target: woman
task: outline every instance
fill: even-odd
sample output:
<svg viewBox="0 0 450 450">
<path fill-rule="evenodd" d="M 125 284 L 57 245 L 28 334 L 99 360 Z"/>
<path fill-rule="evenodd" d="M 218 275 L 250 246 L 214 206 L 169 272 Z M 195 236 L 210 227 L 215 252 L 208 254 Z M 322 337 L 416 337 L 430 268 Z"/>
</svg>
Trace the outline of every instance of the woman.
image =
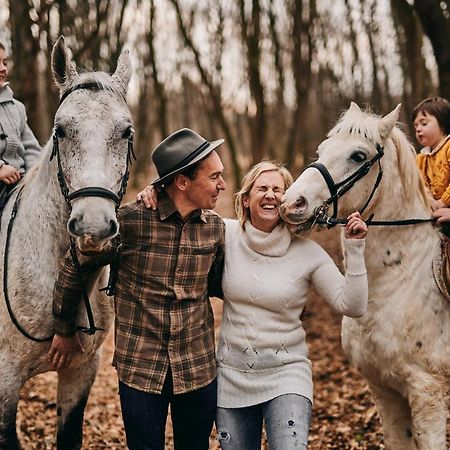
<svg viewBox="0 0 450 450">
<path fill-rule="evenodd" d="M 316 243 L 309 239 L 300 240 L 292 236 L 278 214 L 281 197 L 292 182 L 292 177 L 285 167 L 275 162 L 263 161 L 252 168 L 245 176 L 235 202 L 238 220 L 224 219 L 226 226 L 225 251 L 225 265 L 223 277 L 224 309 L 217 353 L 218 405 L 216 424 L 222 450 L 260 450 L 263 420 L 266 428 L 268 442 L 270 450 L 288 450 L 292 448 L 306 448 L 311 418 L 312 396 L 313 387 L 310 361 L 308 360 L 305 334 L 300 317 L 306 302 L 310 284 L 340 313 L 355 317 L 363 315 L 367 306 L 367 279 L 364 261 L 364 239 L 368 228 L 357 213 L 351 214 L 345 228 L 346 276 L 342 276 L 329 255 Z M 138 194 L 148 207 L 153 206 L 149 189 Z"/>
<path fill-rule="evenodd" d="M 5 46 L 0 42 L 0 216 L 4 206 L 8 192 L 20 179 L 25 172 L 34 164 L 39 157 L 41 148 L 33 133 L 27 123 L 26 111 L 24 105 L 13 97 L 13 92 L 10 88 L 7 81 L 8 73 L 8 61 Z"/>
</svg>

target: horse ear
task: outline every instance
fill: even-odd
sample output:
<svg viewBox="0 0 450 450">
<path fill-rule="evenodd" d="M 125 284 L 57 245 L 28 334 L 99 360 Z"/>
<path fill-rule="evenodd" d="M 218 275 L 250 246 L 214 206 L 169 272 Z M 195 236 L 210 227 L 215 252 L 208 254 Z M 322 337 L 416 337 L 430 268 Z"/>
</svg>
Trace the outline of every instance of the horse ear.
<svg viewBox="0 0 450 450">
<path fill-rule="evenodd" d="M 64 37 L 60 36 L 54 45 L 52 50 L 51 61 L 52 74 L 56 82 L 61 90 L 65 88 L 77 74 L 74 64 L 71 57 L 70 52 L 65 43 Z"/>
<path fill-rule="evenodd" d="M 386 139 L 398 121 L 401 107 L 401 104 L 398 104 L 396 108 L 388 114 L 381 119 L 380 134 L 383 140 Z"/>
<path fill-rule="evenodd" d="M 131 63 L 130 59 L 129 50 L 127 49 L 122 51 L 119 57 L 116 70 L 112 76 L 113 80 L 120 90 L 125 97 L 127 89 L 131 76 Z"/>
<path fill-rule="evenodd" d="M 361 111 L 360 107 L 354 102 L 352 100 L 349 108 L 348 111 L 358 112 L 362 112 Z"/>
</svg>

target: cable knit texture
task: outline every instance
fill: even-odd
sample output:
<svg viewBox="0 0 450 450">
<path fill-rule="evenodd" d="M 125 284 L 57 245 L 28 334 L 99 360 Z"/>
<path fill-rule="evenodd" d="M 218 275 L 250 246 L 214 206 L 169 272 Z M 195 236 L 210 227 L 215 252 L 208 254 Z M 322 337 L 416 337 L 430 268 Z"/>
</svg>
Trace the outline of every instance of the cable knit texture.
<svg viewBox="0 0 450 450">
<path fill-rule="evenodd" d="M 361 316 L 367 309 L 367 278 L 364 260 L 364 240 L 345 240 L 347 272 L 344 278 L 328 254 L 315 241 L 292 238 L 288 230 L 281 224 L 270 233 L 261 232 L 247 222 L 243 231 L 236 220 L 225 219 L 226 226 L 225 257 L 225 266 L 223 279 L 224 309 L 217 354 L 218 368 L 218 406 L 226 408 L 246 407 L 264 402 L 283 394 L 294 393 L 313 399 L 311 364 L 308 358 L 305 334 L 300 315 L 305 305 L 310 285 L 314 286 L 335 310 L 343 314 L 356 317 Z"/>
<path fill-rule="evenodd" d="M 417 156 L 417 163 L 423 179 L 426 185 L 435 199 L 437 200 L 441 199 L 447 206 L 450 206 L 450 134 L 440 142 L 433 151 L 428 147 L 423 148 Z"/>
<path fill-rule="evenodd" d="M 40 155 L 41 147 L 27 123 L 25 107 L 22 103 L 13 98 L 13 92 L 7 84 L 0 89 L 0 132 L 3 136 L 0 139 L 0 167 L 6 164 L 13 166 L 23 173 L 31 167 L 36 162 Z"/>
</svg>

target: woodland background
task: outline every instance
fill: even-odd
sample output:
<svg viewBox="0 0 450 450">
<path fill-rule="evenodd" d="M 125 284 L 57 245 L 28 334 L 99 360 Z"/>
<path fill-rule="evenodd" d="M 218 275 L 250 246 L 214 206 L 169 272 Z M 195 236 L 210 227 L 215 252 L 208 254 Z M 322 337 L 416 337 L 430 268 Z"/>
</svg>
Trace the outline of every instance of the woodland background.
<svg viewBox="0 0 450 450">
<path fill-rule="evenodd" d="M 121 47 L 126 45 L 132 50 L 134 70 L 129 96 L 137 133 L 136 144 L 139 163 L 134 166 L 134 185 L 139 186 L 149 175 L 149 153 L 160 140 L 180 127 L 189 126 L 209 139 L 226 138 L 225 158 L 229 180 L 237 184 L 243 170 L 264 157 L 276 158 L 288 165 L 295 174 L 314 157 L 316 147 L 351 100 L 380 114 L 386 114 L 401 101 L 403 107 L 402 120 L 409 128 L 412 107 L 427 95 L 450 96 L 450 0 L 58 0 L 0 0 L 0 38 L 11 50 L 12 71 L 10 77 L 15 94 L 26 104 L 30 125 L 42 144 L 50 136 L 53 118 L 58 102 L 58 95 L 49 67 L 51 47 L 60 34 L 66 37 L 79 67 L 114 71 Z"/>
<path fill-rule="evenodd" d="M 30 126 L 42 144 L 49 138 L 58 101 L 58 93 L 51 76 L 49 63 L 52 45 L 59 35 L 65 35 L 78 67 L 114 71 L 121 48 L 125 45 L 130 48 L 134 67 L 128 98 L 135 122 L 138 163 L 134 164 L 128 200 L 155 175 L 149 161 L 150 152 L 161 139 L 182 126 L 192 127 L 208 139 L 225 138 L 227 142 L 220 151 L 226 166 L 227 194 L 220 199 L 217 210 L 221 215 L 232 216 L 232 194 L 242 174 L 253 163 L 265 158 L 276 158 L 288 165 L 296 176 L 315 156 L 316 147 L 352 100 L 380 114 L 386 114 L 400 102 L 403 106 L 401 119 L 413 142 L 410 117 L 412 109 L 425 96 L 440 95 L 450 99 L 450 0 L 21 0 L 0 0 L 0 39 L 10 51 L 11 84 L 16 96 L 26 104 Z M 314 376 L 315 399 L 310 439 L 310 449 L 384 449 L 380 421 L 365 382 L 349 364 L 340 347 L 340 318 L 312 292 L 305 323 Z M 110 335 L 105 346 L 101 369 L 91 394 L 85 416 L 84 449 L 126 449 L 118 401 L 116 376 L 111 364 L 113 343 Z M 30 380 L 22 391 L 18 420 L 21 442 L 26 450 L 55 449 L 55 373 L 47 373 Z M 313 236 L 340 264 L 341 259 L 336 231 Z M 221 302 L 214 299 L 216 329 L 220 326 Z M 166 449 L 173 448 L 169 425 Z M 214 435 L 211 439 L 211 449 L 218 449 Z"/>
</svg>

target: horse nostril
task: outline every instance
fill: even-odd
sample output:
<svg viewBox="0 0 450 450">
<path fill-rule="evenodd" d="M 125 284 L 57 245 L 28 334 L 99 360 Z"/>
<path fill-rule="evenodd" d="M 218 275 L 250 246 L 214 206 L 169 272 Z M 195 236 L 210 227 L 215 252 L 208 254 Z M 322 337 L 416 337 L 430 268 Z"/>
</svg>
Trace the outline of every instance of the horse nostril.
<svg viewBox="0 0 450 450">
<path fill-rule="evenodd" d="M 73 235 L 77 236 L 79 235 L 78 231 L 77 222 L 77 218 L 73 218 L 71 219 L 70 219 L 67 225 L 67 228 L 70 234 Z"/>
<path fill-rule="evenodd" d="M 109 222 L 109 235 L 112 236 L 116 235 L 118 231 L 118 225 L 116 221 L 111 219 Z"/>
<path fill-rule="evenodd" d="M 307 204 L 307 203 L 306 199 L 302 196 L 300 196 L 297 200 L 295 204 L 296 207 L 300 209 L 305 209 Z"/>
</svg>

